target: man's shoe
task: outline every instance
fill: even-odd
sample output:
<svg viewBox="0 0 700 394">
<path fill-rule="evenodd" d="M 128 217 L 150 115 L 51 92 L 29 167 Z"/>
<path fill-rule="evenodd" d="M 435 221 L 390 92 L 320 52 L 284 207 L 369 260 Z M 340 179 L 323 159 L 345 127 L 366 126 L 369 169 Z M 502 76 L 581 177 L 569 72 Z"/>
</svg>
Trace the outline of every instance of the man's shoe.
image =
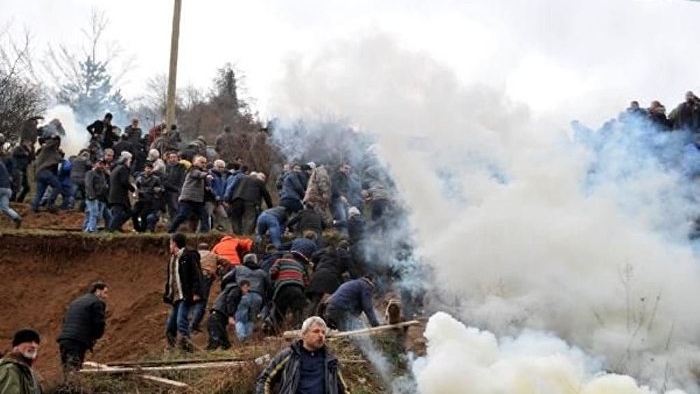
<svg viewBox="0 0 700 394">
<path fill-rule="evenodd" d="M 12 220 L 14 221 L 14 225 L 15 229 L 19 229 L 21 227 L 22 219 L 20 218 L 19 218 Z"/>
<path fill-rule="evenodd" d="M 189 338 L 181 337 L 178 340 L 178 348 L 186 352 L 192 352 L 194 351 L 194 347 L 190 341 Z"/>
</svg>

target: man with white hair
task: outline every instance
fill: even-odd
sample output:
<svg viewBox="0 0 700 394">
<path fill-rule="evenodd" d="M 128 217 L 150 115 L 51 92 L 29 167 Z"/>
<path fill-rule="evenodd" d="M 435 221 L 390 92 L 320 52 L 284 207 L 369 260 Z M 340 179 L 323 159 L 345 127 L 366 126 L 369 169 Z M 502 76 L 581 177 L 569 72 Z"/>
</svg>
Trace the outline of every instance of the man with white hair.
<svg viewBox="0 0 700 394">
<path fill-rule="evenodd" d="M 313 316 L 306 319 L 302 325 L 301 332 L 302 338 L 294 342 L 287 348 L 278 353 L 257 379 L 256 386 L 256 394 L 266 394 L 270 393 L 283 394 L 334 394 L 347 393 L 348 391 L 339 369 L 337 358 L 331 354 L 325 345 L 325 340 L 327 329 L 326 323 L 319 316 Z"/>
</svg>

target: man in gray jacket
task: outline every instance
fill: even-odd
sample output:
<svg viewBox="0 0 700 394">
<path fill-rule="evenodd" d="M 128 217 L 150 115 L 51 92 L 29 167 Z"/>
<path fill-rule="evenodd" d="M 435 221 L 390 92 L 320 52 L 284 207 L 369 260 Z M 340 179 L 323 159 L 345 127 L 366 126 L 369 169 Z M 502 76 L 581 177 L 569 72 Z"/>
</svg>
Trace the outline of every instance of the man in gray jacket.
<svg viewBox="0 0 700 394">
<path fill-rule="evenodd" d="M 213 179 L 212 175 L 208 174 L 206 170 L 207 159 L 204 156 L 198 155 L 193 158 L 192 167 L 187 171 L 179 200 L 178 213 L 171 223 L 168 229 L 168 233 L 175 233 L 180 225 L 188 219 L 193 214 L 199 218 L 200 224 L 200 232 L 205 233 L 210 231 L 209 218 L 205 208 L 204 197 L 205 182 Z"/>
</svg>

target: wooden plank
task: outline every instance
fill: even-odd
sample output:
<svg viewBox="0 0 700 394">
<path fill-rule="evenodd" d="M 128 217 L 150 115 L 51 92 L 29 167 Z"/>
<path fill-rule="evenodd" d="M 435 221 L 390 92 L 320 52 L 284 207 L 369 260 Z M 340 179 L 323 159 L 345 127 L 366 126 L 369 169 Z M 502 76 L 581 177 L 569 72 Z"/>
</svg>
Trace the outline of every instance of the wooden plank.
<svg viewBox="0 0 700 394">
<path fill-rule="evenodd" d="M 106 366 L 113 367 L 134 367 L 159 366 L 189 364 L 212 362 L 227 362 L 250 361 L 255 360 L 250 358 L 232 357 L 234 358 L 209 358 L 211 359 L 203 358 L 184 359 L 162 360 L 136 361 L 124 361 L 120 362 L 118 361 L 105 363 Z"/>
<path fill-rule="evenodd" d="M 157 366 L 135 367 L 109 367 L 98 369 L 81 369 L 80 373 L 114 373 L 114 374 L 135 372 L 168 371 L 180 370 L 205 369 L 228 368 L 238 366 L 243 366 L 248 364 L 251 362 L 216 362 L 214 363 L 205 363 L 187 364 L 167 366 Z"/>
<path fill-rule="evenodd" d="M 340 331 L 332 330 L 327 336 L 327 338 L 337 338 L 358 335 L 372 334 L 392 329 L 422 324 L 419 320 L 413 320 L 405 322 L 368 328 L 350 331 Z M 285 331 L 283 334 L 283 338 L 288 339 L 295 339 L 301 337 L 301 330 L 294 330 L 292 331 Z"/>
<path fill-rule="evenodd" d="M 175 387 L 181 388 L 185 388 L 190 387 L 185 383 L 151 375 L 143 374 L 139 374 L 138 377 L 142 379 L 151 381 Z M 100 371 L 107 372 L 112 370 L 113 368 L 106 365 L 89 361 L 87 361 L 82 364 L 92 367 L 96 369 L 81 369 L 80 372 L 92 371 Z"/>
</svg>

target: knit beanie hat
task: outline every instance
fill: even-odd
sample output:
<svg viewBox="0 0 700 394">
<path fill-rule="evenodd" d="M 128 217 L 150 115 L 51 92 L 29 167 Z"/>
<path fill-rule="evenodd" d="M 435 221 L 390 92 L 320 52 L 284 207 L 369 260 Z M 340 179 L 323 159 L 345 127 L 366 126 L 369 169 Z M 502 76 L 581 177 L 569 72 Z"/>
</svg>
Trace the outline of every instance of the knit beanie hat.
<svg viewBox="0 0 700 394">
<path fill-rule="evenodd" d="M 15 333 L 12 342 L 12 347 L 18 346 L 20 344 L 30 342 L 35 342 L 40 343 L 40 337 L 38 333 L 34 330 L 30 329 L 21 329 Z"/>
</svg>

